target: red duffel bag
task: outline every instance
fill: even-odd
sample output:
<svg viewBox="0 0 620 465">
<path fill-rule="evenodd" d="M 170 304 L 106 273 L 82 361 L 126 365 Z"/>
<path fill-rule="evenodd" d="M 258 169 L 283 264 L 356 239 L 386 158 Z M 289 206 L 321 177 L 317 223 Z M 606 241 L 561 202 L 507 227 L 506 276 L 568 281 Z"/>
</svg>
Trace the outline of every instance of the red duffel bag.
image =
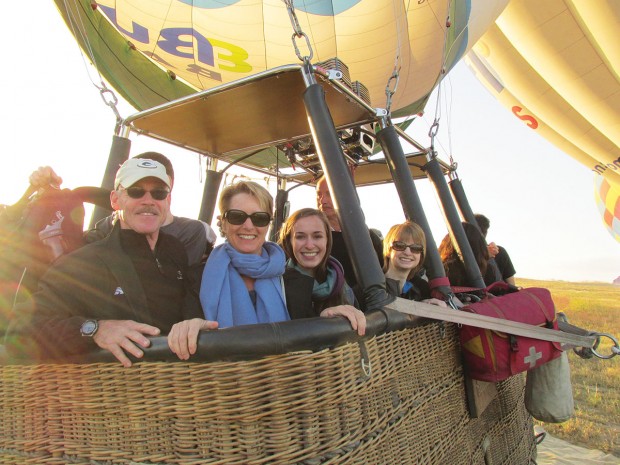
<svg viewBox="0 0 620 465">
<path fill-rule="evenodd" d="M 464 358 L 465 370 L 470 377 L 477 380 L 492 382 L 502 381 L 516 374 L 539 366 L 560 356 L 562 352 L 560 342 L 551 342 L 470 326 L 463 325 L 460 331 L 460 337 Z M 478 302 L 464 306 L 460 310 L 468 312 L 557 330 L 557 323 L 554 305 L 549 290 L 542 288 L 529 288 L 497 297 L 489 296 Z"/>
</svg>

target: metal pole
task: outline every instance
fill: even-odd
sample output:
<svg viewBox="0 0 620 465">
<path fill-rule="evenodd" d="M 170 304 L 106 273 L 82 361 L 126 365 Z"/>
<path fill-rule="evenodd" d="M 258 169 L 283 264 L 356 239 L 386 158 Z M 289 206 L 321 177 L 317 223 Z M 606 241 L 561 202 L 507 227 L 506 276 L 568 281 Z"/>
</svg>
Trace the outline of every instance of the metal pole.
<svg viewBox="0 0 620 465">
<path fill-rule="evenodd" d="M 354 184 L 345 161 L 331 115 L 325 101 L 324 89 L 314 82 L 313 76 L 303 75 L 307 86 L 304 95 L 304 101 L 311 130 L 318 153 L 342 228 L 343 235 L 357 279 L 363 292 L 364 301 L 367 310 L 379 309 L 395 299 L 385 291 L 385 277 L 375 254 L 369 234 L 364 233 L 368 230 L 356 193 Z"/>
<path fill-rule="evenodd" d="M 436 190 L 448 228 L 456 249 L 464 264 L 466 276 L 471 286 L 479 288 L 486 288 L 485 284 L 480 271 L 475 260 L 471 247 L 468 241 L 453 199 L 451 196 L 446 180 L 436 157 L 432 157 L 427 164 L 425 168 L 428 176 L 431 180 Z"/>
<path fill-rule="evenodd" d="M 114 190 L 114 180 L 119 167 L 123 163 L 128 159 L 131 146 L 131 142 L 128 138 L 116 135 L 114 135 L 103 179 L 101 185 L 102 188 L 110 191 Z M 107 210 L 97 206 L 95 206 L 88 228 L 93 229 L 98 221 L 108 216 L 109 214 L 109 209 Z"/>
<path fill-rule="evenodd" d="M 274 218 L 270 232 L 270 241 L 276 242 L 281 228 L 288 215 L 288 197 L 289 193 L 286 189 L 286 179 L 278 178 L 278 188 L 275 201 L 275 207 Z"/>
<path fill-rule="evenodd" d="M 457 204 L 462 217 L 469 223 L 475 226 L 480 230 L 478 223 L 472 210 L 466 195 L 462 184 L 460 180 L 457 176 L 454 176 L 449 183 L 450 189 Z M 492 268 L 493 272 L 496 277 L 501 277 L 501 273 L 494 257 L 490 257 L 488 263 L 488 267 Z"/>
<path fill-rule="evenodd" d="M 382 148 L 403 208 L 404 213 L 406 218 L 418 224 L 422 229 L 426 237 L 426 254 L 425 265 L 428 277 L 432 280 L 438 278 L 445 278 L 445 271 L 432 233 L 414 182 L 412 178 L 406 158 L 394 126 L 390 124 L 386 126 L 377 133 L 377 139 Z M 447 297 L 452 293 L 449 287 L 440 285 L 435 288 Z"/>
<path fill-rule="evenodd" d="M 458 177 L 455 177 L 448 183 L 454 199 L 455 199 L 462 218 L 467 222 L 474 225 L 478 228 L 478 225 L 473 212 L 469 203 L 462 184 Z"/>
<path fill-rule="evenodd" d="M 206 176 L 198 219 L 210 224 L 211 224 L 213 217 L 217 200 L 219 189 L 223 175 L 223 173 L 216 170 L 217 166 L 217 159 L 211 157 L 207 157 L 206 162 Z"/>
</svg>

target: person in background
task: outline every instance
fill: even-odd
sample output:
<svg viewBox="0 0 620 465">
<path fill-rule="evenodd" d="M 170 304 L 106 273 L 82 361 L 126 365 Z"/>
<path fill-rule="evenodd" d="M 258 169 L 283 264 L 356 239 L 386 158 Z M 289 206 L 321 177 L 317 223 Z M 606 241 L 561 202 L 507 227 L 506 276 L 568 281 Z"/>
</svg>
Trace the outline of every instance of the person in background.
<svg viewBox="0 0 620 465">
<path fill-rule="evenodd" d="M 425 302 L 445 307 L 446 303 L 438 299 L 432 298 L 428 282 L 418 274 L 423 268 L 424 259 L 426 254 L 426 240 L 422 228 L 414 222 L 406 221 L 406 222 L 392 226 L 384 239 L 384 271 L 386 278 L 386 289 L 389 294 L 406 299 Z"/>
<path fill-rule="evenodd" d="M 345 243 L 339 219 L 331 197 L 326 178 L 324 176 L 317 181 L 316 188 L 317 208 L 324 213 L 327 218 L 332 231 L 333 245 L 331 255 L 341 263 L 344 270 L 345 278 L 348 284 L 353 288 L 357 283 L 357 279 L 353 270 L 353 266 Z M 369 234 L 381 268 L 383 265 L 383 246 L 381 238 L 370 229 Z"/>
<path fill-rule="evenodd" d="M 361 311 L 354 307 L 355 299 L 352 289 L 346 283 L 342 266 L 334 257 L 330 256 L 332 241 L 329 223 L 324 214 L 318 210 L 310 208 L 304 208 L 293 213 L 287 220 L 280 231 L 279 242 L 288 257 L 286 270 L 283 277 L 287 304 L 290 316 L 296 318 L 343 315 L 350 319 L 354 328 L 363 336 L 365 329 L 365 316 Z"/>
<path fill-rule="evenodd" d="M 214 322 L 221 328 L 241 325 L 287 321 L 291 319 L 284 294 L 282 279 L 286 265 L 286 255 L 279 245 L 265 240 L 272 217 L 273 198 L 264 187 L 249 181 L 240 181 L 224 188 L 220 194 L 219 202 L 221 229 L 227 242 L 214 248 L 208 259 L 203 272 L 200 290 L 200 299 L 204 313 L 203 317 L 180 322 L 174 325 L 168 337 L 168 343 L 172 351 L 182 359 L 187 359 L 197 351 L 197 342 L 200 331 L 211 329 Z M 320 315 L 327 317 L 337 316 L 335 311 Z M 296 303 L 291 301 L 291 309 L 296 308 Z M 293 318 L 301 317 L 293 310 Z M 357 324 L 356 318 L 351 324 Z"/>
<path fill-rule="evenodd" d="M 467 278 L 464 265 L 460 258 L 449 234 L 447 234 L 443 239 L 439 247 L 439 251 L 444 267 L 446 274 L 452 286 L 463 286 L 468 287 L 472 285 Z M 489 254 L 486 242 L 478 227 L 464 221 L 462 224 L 467 238 L 472 250 L 475 260 L 487 286 L 496 281 L 495 277 L 487 279 L 487 271 L 489 259 Z"/>
<path fill-rule="evenodd" d="M 502 280 L 512 285 L 516 285 L 515 278 L 516 272 L 510 257 L 506 249 L 492 242 L 488 244 L 488 248 L 490 256 L 494 261 L 499 271 Z M 486 239 L 490 224 L 490 220 L 485 216 L 481 214 L 475 214 L 476 221 L 483 235 Z"/>
<path fill-rule="evenodd" d="M 188 267 L 187 255 L 182 243 L 177 239 L 159 230 L 168 216 L 171 181 L 163 165 L 153 160 L 133 158 L 126 161 L 118 170 L 110 197 L 111 204 L 118 218 L 109 235 L 99 241 L 84 246 L 69 254 L 60 257 L 48 270 L 39 282 L 39 289 L 29 300 L 17 306 L 7 332 L 5 343 L 9 352 L 18 353 L 34 351 L 33 355 L 42 358 L 76 355 L 99 348 L 109 351 L 126 367 L 132 366 L 127 354 L 139 358 L 143 356 L 143 349 L 151 345 L 148 337 L 167 333 L 175 322 L 202 315 L 201 304 L 187 279 Z M 208 328 L 217 328 L 217 323 L 209 323 Z"/>
<path fill-rule="evenodd" d="M 206 258 L 212 249 L 217 237 L 212 228 L 206 223 L 202 221 L 173 215 L 169 208 L 167 216 L 161 230 L 179 239 L 186 248 L 190 266 L 198 264 Z M 50 166 L 39 168 L 30 175 L 29 182 L 36 190 L 49 187 L 59 189 L 63 181 Z M 85 233 L 85 239 L 87 243 L 99 240 L 107 236 L 112 230 L 114 224 L 117 220 L 117 212 L 97 222 L 95 227 Z M 144 152 L 132 158 L 141 159 L 152 159 L 164 166 L 167 174 L 170 178 L 170 188 L 174 187 L 174 170 L 172 164 L 168 158 L 159 152 Z M 166 201 L 171 202 L 171 195 Z"/>
</svg>

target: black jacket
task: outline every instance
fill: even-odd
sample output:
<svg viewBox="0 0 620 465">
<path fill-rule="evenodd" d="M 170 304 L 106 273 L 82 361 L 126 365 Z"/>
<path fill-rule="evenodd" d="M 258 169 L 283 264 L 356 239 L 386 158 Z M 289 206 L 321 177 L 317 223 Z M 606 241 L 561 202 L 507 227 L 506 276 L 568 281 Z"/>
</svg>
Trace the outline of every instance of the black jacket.
<svg viewBox="0 0 620 465">
<path fill-rule="evenodd" d="M 295 269 L 287 267 L 283 276 L 284 288 L 287 308 L 291 319 L 319 317 L 322 310 L 326 306 L 330 303 L 322 302 L 317 306 L 313 301 L 312 294 L 314 283 L 314 278 L 302 273 Z M 357 301 L 352 304 L 357 307 Z"/>
<path fill-rule="evenodd" d="M 451 286 L 464 287 L 471 287 L 472 285 L 467 277 L 465 267 L 461 260 L 452 258 L 443 262 L 445 271 Z M 493 265 L 489 265 L 483 277 L 485 285 L 488 286 L 497 281 L 500 280 L 499 273 Z"/>
<path fill-rule="evenodd" d="M 205 229 L 208 225 L 201 221 L 182 217 L 174 216 L 172 223 L 162 226 L 160 231 L 179 239 L 184 246 L 186 250 L 190 267 L 204 262 L 203 257 L 209 254 L 214 245 L 210 243 Z M 90 243 L 98 241 L 108 236 L 112 230 L 115 224 L 114 217 L 111 215 L 97 222 L 94 228 L 85 232 L 84 236 L 86 243 Z"/>
<path fill-rule="evenodd" d="M 332 246 L 331 255 L 341 263 L 347 283 L 350 287 L 355 289 L 357 282 L 350 256 L 345 243 L 344 237 L 342 232 L 332 231 Z M 373 231 L 368 230 L 373 246 L 374 251 L 377 257 L 379 266 L 381 269 L 383 266 L 383 244 L 381 238 L 376 235 Z"/>
<path fill-rule="evenodd" d="M 310 318 L 320 316 L 320 312 L 315 312 L 312 300 L 312 292 L 314 284 L 314 278 L 304 274 L 293 268 L 287 267 L 283 276 L 286 304 L 291 319 Z"/>
<path fill-rule="evenodd" d="M 405 293 L 400 295 L 399 288 L 399 281 L 386 277 L 386 290 L 390 295 L 416 301 L 426 300 L 431 298 L 430 288 L 428 282 L 419 276 L 414 276 L 410 281 L 413 287 Z"/>
<path fill-rule="evenodd" d="M 146 295 L 131 258 L 123 251 L 120 238 L 120 227 L 116 226 L 110 235 L 100 241 L 87 245 L 68 255 L 61 257 L 46 273 L 40 281 L 38 290 L 28 301 L 15 307 L 15 314 L 7 332 L 6 345 L 11 352 L 24 352 L 24 348 L 32 348 L 35 356 L 45 355 L 55 357 L 71 354 L 77 354 L 97 347 L 92 338 L 80 336 L 80 327 L 86 319 L 132 320 L 158 327 L 163 334 L 167 333 L 173 324 L 185 319 L 203 316 L 197 294 L 189 290 L 189 283 L 185 282 L 185 301 L 174 302 L 167 314 L 153 314 L 148 307 Z M 187 256 L 181 243 L 173 237 L 160 232 L 157 248 L 157 253 L 161 260 L 172 264 L 169 272 L 187 279 Z"/>
</svg>

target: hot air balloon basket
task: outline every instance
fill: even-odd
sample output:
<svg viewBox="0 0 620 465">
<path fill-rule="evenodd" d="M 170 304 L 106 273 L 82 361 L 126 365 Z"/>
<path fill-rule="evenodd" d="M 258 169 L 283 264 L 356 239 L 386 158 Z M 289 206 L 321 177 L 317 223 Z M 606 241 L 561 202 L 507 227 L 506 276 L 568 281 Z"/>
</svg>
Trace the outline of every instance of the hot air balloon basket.
<svg viewBox="0 0 620 465">
<path fill-rule="evenodd" d="M 498 395 L 478 419 L 468 414 L 457 326 L 452 324 L 429 323 L 390 332 L 330 349 L 274 355 L 256 360 L 197 363 L 181 362 L 141 362 L 126 370 L 119 363 L 0 365 L 0 464 L 76 464 L 286 464 L 394 464 L 485 463 L 485 456 L 492 454 L 492 463 L 526 464 L 536 455 L 533 423 L 524 406 L 524 379 L 519 375 L 497 384 Z"/>
<path fill-rule="evenodd" d="M 460 331 L 460 336 L 463 352 L 465 372 L 472 378 L 480 381 L 495 382 L 502 381 L 517 374 L 542 365 L 560 356 L 562 352 L 560 343 L 540 340 L 472 326 L 463 325 Z M 558 330 L 554 304 L 549 290 L 541 288 L 530 288 L 498 297 L 485 298 L 481 301 L 462 307 L 462 311 Z"/>
</svg>

